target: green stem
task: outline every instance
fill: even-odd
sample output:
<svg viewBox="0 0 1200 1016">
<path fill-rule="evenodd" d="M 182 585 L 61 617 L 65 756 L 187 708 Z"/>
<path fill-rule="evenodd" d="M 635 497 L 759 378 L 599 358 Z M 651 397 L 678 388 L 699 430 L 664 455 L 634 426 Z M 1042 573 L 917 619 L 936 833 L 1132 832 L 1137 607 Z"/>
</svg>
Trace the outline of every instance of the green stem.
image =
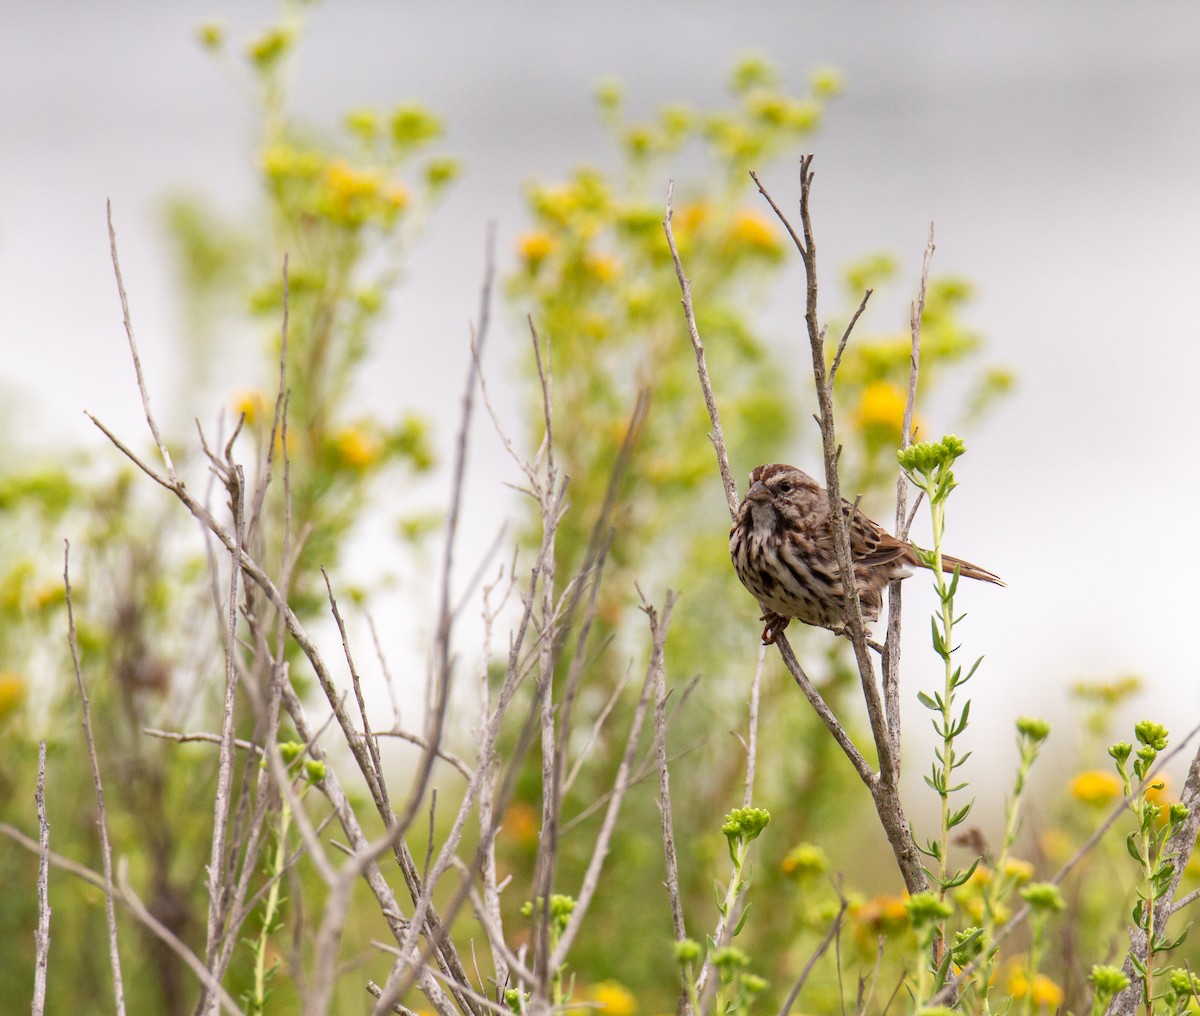
<svg viewBox="0 0 1200 1016">
<path fill-rule="evenodd" d="M 269 871 L 272 882 L 265 901 L 259 938 L 255 949 L 254 992 L 250 1007 L 251 1013 L 261 1013 L 265 1010 L 266 996 L 266 985 L 268 974 L 266 959 L 269 940 L 279 914 L 282 876 L 286 860 L 287 836 L 292 816 L 289 804 L 284 800 L 281 807 L 279 832 Z"/>
</svg>

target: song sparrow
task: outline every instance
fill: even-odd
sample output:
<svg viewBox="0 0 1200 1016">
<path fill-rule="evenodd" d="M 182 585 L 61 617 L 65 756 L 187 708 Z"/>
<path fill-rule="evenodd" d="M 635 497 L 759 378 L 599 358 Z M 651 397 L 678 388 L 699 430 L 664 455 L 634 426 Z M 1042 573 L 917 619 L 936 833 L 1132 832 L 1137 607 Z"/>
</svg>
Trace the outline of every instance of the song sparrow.
<svg viewBox="0 0 1200 1016">
<path fill-rule="evenodd" d="M 789 464 L 765 464 L 750 473 L 750 487 L 738 510 L 730 535 L 730 554 L 738 577 L 763 608 L 763 644 L 771 644 L 792 618 L 840 632 L 846 624 L 843 588 L 834 549 L 827 493 L 814 479 Z M 843 499 L 842 511 L 849 525 L 851 555 L 864 621 L 875 622 L 881 611 L 883 590 L 890 582 L 912 575 L 911 567 L 926 567 L 911 544 L 893 537 Z M 1005 585 L 998 576 L 969 562 L 943 554 L 943 571 L 951 573 L 957 565 L 962 576 Z"/>
</svg>

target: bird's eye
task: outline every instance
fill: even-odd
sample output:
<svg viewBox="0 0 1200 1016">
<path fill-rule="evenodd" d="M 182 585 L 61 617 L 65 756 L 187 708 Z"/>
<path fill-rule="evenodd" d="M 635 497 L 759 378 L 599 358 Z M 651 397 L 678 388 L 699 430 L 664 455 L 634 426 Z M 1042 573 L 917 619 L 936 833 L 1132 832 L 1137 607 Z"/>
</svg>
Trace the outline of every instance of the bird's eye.
<svg viewBox="0 0 1200 1016">
<path fill-rule="evenodd" d="M 778 485 L 777 490 L 781 493 L 785 494 L 789 493 L 792 489 L 792 483 L 784 481 Z"/>
</svg>

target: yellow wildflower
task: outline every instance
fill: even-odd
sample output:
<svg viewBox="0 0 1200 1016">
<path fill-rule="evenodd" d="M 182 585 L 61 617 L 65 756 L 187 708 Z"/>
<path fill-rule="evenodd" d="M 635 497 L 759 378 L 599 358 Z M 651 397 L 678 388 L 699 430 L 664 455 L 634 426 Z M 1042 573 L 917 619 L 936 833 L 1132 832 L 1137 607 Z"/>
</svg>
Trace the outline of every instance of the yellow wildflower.
<svg viewBox="0 0 1200 1016">
<path fill-rule="evenodd" d="M 233 405 L 234 412 L 244 416 L 247 425 L 253 425 L 265 409 L 266 401 L 264 394 L 256 390 L 248 390 L 236 396 Z"/>
<path fill-rule="evenodd" d="M 538 841 L 539 833 L 539 816 L 528 803 L 518 801 L 511 804 L 504 816 L 500 831 L 523 845 L 532 845 Z"/>
<path fill-rule="evenodd" d="M 522 260 L 532 267 L 542 262 L 555 249 L 555 240 L 550 234 L 544 231 L 535 231 L 522 234 L 518 239 L 518 252 Z"/>
<path fill-rule="evenodd" d="M 55 606 L 65 602 L 65 588 L 61 582 L 50 582 L 33 591 L 32 596 L 32 604 L 35 609 L 44 609 L 48 607 Z"/>
<path fill-rule="evenodd" d="M 1035 1007 L 1055 1011 L 1061 1004 L 1064 998 L 1064 989 L 1046 975 L 1038 973 L 1031 980 L 1023 967 L 1015 967 L 1009 976 L 1008 989 L 1012 996 L 1019 999 L 1029 997 L 1032 1001 Z"/>
<path fill-rule="evenodd" d="M 874 381 L 865 386 L 854 414 L 855 421 L 860 429 L 885 428 L 899 436 L 907 401 L 907 393 L 894 384 L 886 381 Z"/>
<path fill-rule="evenodd" d="M 1004 875 L 1018 884 L 1025 884 L 1033 878 L 1035 871 L 1033 864 L 1024 860 L 1011 858 L 1006 861 L 1004 868 Z"/>
<path fill-rule="evenodd" d="M 823 849 L 815 844 L 801 843 L 786 854 L 780 865 L 782 873 L 798 880 L 815 877 L 825 872 L 829 865 L 829 860 Z"/>
<path fill-rule="evenodd" d="M 1069 790 L 1072 796 L 1086 804 L 1097 807 L 1101 807 L 1110 803 L 1122 794 L 1123 786 L 1116 774 L 1107 770 L 1090 770 L 1079 774 L 1070 781 Z"/>
<path fill-rule="evenodd" d="M 778 232 L 764 216 L 752 209 L 741 209 L 734 214 L 730 223 L 730 237 L 737 244 L 746 246 L 763 253 L 778 255 L 782 250 Z"/>
<path fill-rule="evenodd" d="M 0 671 L 0 722 L 18 710 L 25 700 L 27 696 L 28 689 L 26 681 L 17 673 L 9 671 Z"/>
<path fill-rule="evenodd" d="M 909 918 L 906 896 L 878 895 L 854 909 L 853 918 L 860 932 L 865 931 L 874 936 L 891 933 L 909 927 Z"/>
<path fill-rule="evenodd" d="M 409 192 L 402 182 L 395 181 L 383 189 L 383 198 L 386 208 L 393 213 L 401 211 L 407 206 L 410 198 Z"/>
<path fill-rule="evenodd" d="M 617 259 L 610 254 L 596 253 L 590 255 L 586 258 L 585 265 L 592 276 L 601 282 L 609 282 L 615 279 L 620 273 L 620 265 Z"/>
<path fill-rule="evenodd" d="M 355 469 L 366 469 L 378 460 L 381 449 L 379 441 L 359 428 L 349 427 L 339 431 L 334 440 L 335 447 L 343 463 Z"/>
<path fill-rule="evenodd" d="M 598 983 L 591 988 L 588 993 L 589 999 L 598 1006 L 600 1011 L 608 1016 L 631 1016 L 636 1012 L 637 1006 L 636 998 L 625 986 L 614 980 L 607 980 Z"/>
<path fill-rule="evenodd" d="M 338 159 L 329 164 L 324 174 L 319 205 L 320 210 L 332 220 L 344 225 L 357 226 L 366 221 L 381 190 L 382 178 L 378 170 L 366 170 L 353 166 L 344 159 Z"/>
</svg>

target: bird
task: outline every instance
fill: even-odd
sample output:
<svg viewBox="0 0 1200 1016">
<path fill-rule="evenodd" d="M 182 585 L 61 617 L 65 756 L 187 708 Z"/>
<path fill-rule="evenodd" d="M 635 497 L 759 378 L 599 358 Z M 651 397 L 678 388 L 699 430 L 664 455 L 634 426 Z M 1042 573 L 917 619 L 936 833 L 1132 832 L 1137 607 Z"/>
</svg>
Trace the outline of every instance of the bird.
<svg viewBox="0 0 1200 1016">
<path fill-rule="evenodd" d="M 815 479 L 792 465 L 775 463 L 761 465 L 750 471 L 750 487 L 739 506 L 730 533 L 730 554 L 738 579 L 757 600 L 764 613 L 763 644 L 771 645 L 792 619 L 844 633 L 847 622 L 843 585 L 835 551 L 827 492 Z M 929 568 L 912 543 L 894 537 L 843 498 L 841 510 L 849 528 L 850 551 L 864 622 L 877 622 L 881 610 L 883 590 L 892 582 L 910 576 L 916 567 Z M 1006 585 L 997 575 L 973 563 L 942 554 L 942 571 L 999 585 Z"/>
</svg>

